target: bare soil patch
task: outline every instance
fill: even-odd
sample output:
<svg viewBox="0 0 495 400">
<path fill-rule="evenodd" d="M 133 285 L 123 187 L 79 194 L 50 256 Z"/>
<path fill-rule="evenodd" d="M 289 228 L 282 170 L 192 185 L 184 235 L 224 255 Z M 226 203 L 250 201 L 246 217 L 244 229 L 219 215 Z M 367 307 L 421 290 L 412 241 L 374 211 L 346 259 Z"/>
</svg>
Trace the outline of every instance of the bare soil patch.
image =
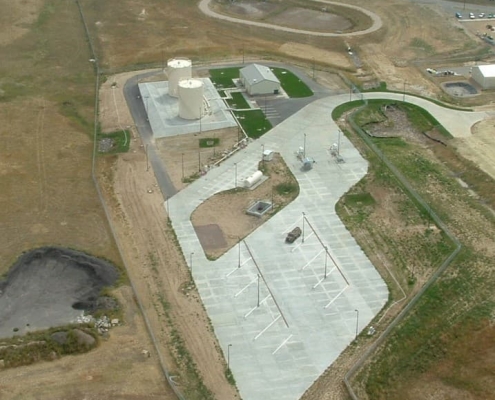
<svg viewBox="0 0 495 400">
<path fill-rule="evenodd" d="M 458 152 L 464 157 L 472 161 L 482 170 L 494 179 L 495 179 L 495 135 L 495 118 L 489 118 L 477 123 L 472 129 L 472 136 L 465 138 L 460 138 L 453 140 L 453 144 Z"/>
<path fill-rule="evenodd" d="M 103 399 L 111 399 L 122 398 L 135 400 L 142 399 L 146 400 L 159 398 L 166 400 L 175 398 L 166 384 L 160 371 L 157 357 L 144 326 L 141 315 L 133 299 L 131 287 L 123 286 L 113 292 L 123 306 L 125 324 L 110 330 L 110 340 L 103 339 L 99 347 L 88 353 L 78 356 L 65 357 L 51 362 L 44 362 L 23 367 L 2 370 L 0 374 L 0 399 L 16 399 L 20 398 L 28 400 L 55 399 L 77 400 L 82 398 Z M 151 351 L 151 358 L 143 357 L 142 350 Z"/>
<path fill-rule="evenodd" d="M 285 11 L 271 18 L 267 18 L 265 21 L 276 25 L 287 26 L 299 29 L 303 29 L 315 31 L 330 32 L 338 32 L 351 31 L 354 26 L 352 22 L 343 16 L 335 14 L 297 7 Z"/>
<path fill-rule="evenodd" d="M 226 128 L 212 131 L 175 136 L 156 140 L 156 144 L 158 151 L 170 177 L 176 189 L 181 190 L 190 182 L 194 180 L 199 176 L 200 172 L 208 168 L 223 157 L 228 152 L 232 150 L 241 137 L 238 128 Z M 218 144 L 213 147 L 200 147 L 200 140 L 210 138 L 219 140 Z"/>
<path fill-rule="evenodd" d="M 129 153 L 102 159 L 99 166 L 100 180 L 104 188 L 106 200 L 111 209 L 111 219 L 116 231 L 118 241 L 129 270 L 129 277 L 135 285 L 148 318 L 167 367 L 173 372 L 180 391 L 189 399 L 201 400 L 210 398 L 212 392 L 216 399 L 238 399 L 236 389 L 228 383 L 225 374 L 225 363 L 223 354 L 209 325 L 208 318 L 191 278 L 183 255 L 175 240 L 173 231 L 169 225 L 163 206 L 164 200 L 157 186 L 153 171 L 147 170 L 145 153 L 138 140 L 133 142 Z M 180 163 L 175 167 L 180 169 Z"/>
<path fill-rule="evenodd" d="M 208 226 L 214 224 L 220 229 L 226 245 L 220 246 L 220 242 L 216 242 L 214 246 L 206 247 L 202 244 L 206 254 L 211 258 L 217 258 L 261 225 L 275 213 L 296 198 L 298 193 L 298 186 L 297 182 L 278 153 L 271 161 L 265 161 L 261 167 L 268 179 L 252 190 L 239 188 L 217 194 L 203 202 L 192 214 L 191 220 L 196 230 L 201 227 Z M 266 200 L 274 203 L 274 207 L 261 217 L 246 214 L 247 209 L 258 200 Z M 280 184 L 287 188 L 286 194 Z M 239 185 L 243 183 L 239 180 Z"/>
<path fill-rule="evenodd" d="M 0 0 L 0 8 L 2 11 L 0 14 L 0 46 L 8 45 L 25 34 L 30 31 L 30 25 L 36 20 L 44 2 L 41 0 L 28 0 L 20 1 Z"/>
</svg>

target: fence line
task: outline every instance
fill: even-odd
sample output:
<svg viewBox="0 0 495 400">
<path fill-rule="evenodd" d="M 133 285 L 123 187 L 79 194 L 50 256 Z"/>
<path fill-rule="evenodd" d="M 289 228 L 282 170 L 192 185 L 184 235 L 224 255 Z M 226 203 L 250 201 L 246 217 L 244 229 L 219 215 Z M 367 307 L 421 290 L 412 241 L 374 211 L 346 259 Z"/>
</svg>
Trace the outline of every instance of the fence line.
<svg viewBox="0 0 495 400">
<path fill-rule="evenodd" d="M 354 119 L 358 112 L 368 105 L 367 98 L 360 93 L 360 98 L 364 101 L 364 105 L 360 107 L 356 110 L 348 117 L 348 121 L 354 130 L 370 149 L 374 152 L 393 174 L 403 187 L 407 194 L 415 200 L 419 205 L 425 209 L 429 216 L 454 244 L 455 248 L 451 254 L 446 258 L 425 284 L 387 327 L 377 339 L 374 343 L 372 343 L 361 357 L 349 370 L 344 377 L 344 383 L 352 400 L 359 400 L 352 387 L 350 381 L 355 374 L 371 356 L 376 350 L 388 337 L 392 331 L 407 315 L 412 308 L 420 299 L 427 289 L 432 285 L 451 263 L 460 251 L 462 246 L 458 239 L 453 234 L 446 225 L 436 213 L 416 191 L 409 183 L 405 177 L 372 141 L 370 137 L 361 128 Z"/>
<path fill-rule="evenodd" d="M 94 141 L 92 159 L 92 166 L 91 175 L 101 204 L 103 208 L 112 234 L 127 274 L 129 276 L 129 269 L 125 259 L 122 255 L 122 248 L 120 244 L 113 225 L 108 208 L 104 200 L 100 186 L 96 176 L 95 166 L 96 162 L 97 136 L 98 130 L 99 100 L 99 92 L 100 76 L 99 61 L 96 55 L 92 40 L 89 31 L 79 0 L 74 0 L 78 8 L 90 50 L 95 72 L 95 95 L 94 118 Z M 143 306 L 137 290 L 132 280 L 129 279 L 132 291 L 144 320 L 148 333 L 156 351 L 162 371 L 169 385 L 179 400 L 186 400 L 177 388 L 172 376 L 167 369 L 155 336 L 151 327 L 151 324 Z"/>
</svg>

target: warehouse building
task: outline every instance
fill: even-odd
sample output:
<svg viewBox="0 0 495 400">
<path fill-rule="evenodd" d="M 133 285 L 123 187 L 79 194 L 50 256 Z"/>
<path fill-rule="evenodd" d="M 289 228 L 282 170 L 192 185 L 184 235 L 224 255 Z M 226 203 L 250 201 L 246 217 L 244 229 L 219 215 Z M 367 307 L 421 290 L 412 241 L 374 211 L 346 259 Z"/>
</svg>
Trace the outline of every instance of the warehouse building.
<svg viewBox="0 0 495 400">
<path fill-rule="evenodd" d="M 240 70 L 240 80 L 249 95 L 258 95 L 277 94 L 280 89 L 280 82 L 269 67 L 257 64 L 252 64 L 245 67 Z"/>
<path fill-rule="evenodd" d="M 484 89 L 495 89 L 495 63 L 490 65 L 482 65 L 476 66 L 472 68 L 472 78 Z"/>
</svg>

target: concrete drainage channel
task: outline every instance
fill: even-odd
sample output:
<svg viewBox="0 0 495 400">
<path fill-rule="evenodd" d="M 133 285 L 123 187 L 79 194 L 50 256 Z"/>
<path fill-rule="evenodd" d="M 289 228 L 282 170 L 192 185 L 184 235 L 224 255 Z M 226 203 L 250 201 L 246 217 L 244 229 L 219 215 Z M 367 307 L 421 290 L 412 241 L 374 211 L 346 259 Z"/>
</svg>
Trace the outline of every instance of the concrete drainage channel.
<svg viewBox="0 0 495 400">
<path fill-rule="evenodd" d="M 369 136 L 364 132 L 354 120 L 354 116 L 363 108 L 367 106 L 367 100 L 362 97 L 364 105 L 355 111 L 348 117 L 348 121 L 352 127 L 366 144 L 379 158 L 389 169 L 401 184 L 410 197 L 414 199 L 429 215 L 437 225 L 449 238 L 456 246 L 454 250 L 443 262 L 432 276 L 383 332 L 378 338 L 366 351 L 363 355 L 351 368 L 346 374 L 344 378 L 344 383 L 352 400 L 359 400 L 351 385 L 350 380 L 382 343 L 386 340 L 393 330 L 407 315 L 412 308 L 419 300 L 428 288 L 432 286 L 440 276 L 455 258 L 462 248 L 462 246 L 458 239 L 452 234 L 446 225 L 424 200 L 412 187 L 407 180 L 402 174 L 377 147 L 371 140 Z"/>
</svg>

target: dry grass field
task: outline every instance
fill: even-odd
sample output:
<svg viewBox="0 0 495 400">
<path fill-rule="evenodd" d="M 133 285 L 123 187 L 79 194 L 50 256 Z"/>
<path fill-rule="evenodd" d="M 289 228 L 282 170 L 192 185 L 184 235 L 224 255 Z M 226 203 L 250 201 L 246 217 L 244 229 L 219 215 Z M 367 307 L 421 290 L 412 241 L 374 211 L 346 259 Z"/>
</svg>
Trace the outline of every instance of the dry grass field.
<svg viewBox="0 0 495 400">
<path fill-rule="evenodd" d="M 19 2 L 0 0 L 0 151 L 0 273 L 5 272 L 20 252 L 39 245 L 55 244 L 77 248 L 122 264 L 91 179 L 92 126 L 94 97 L 94 77 L 87 44 L 75 3 L 61 0 L 26 0 Z M 395 0 L 370 0 L 365 5 L 383 18 L 384 28 L 368 36 L 349 39 L 306 37 L 223 22 L 204 16 L 197 7 L 198 0 L 81 0 L 105 75 L 159 65 L 172 56 L 189 56 L 197 63 L 266 57 L 278 60 L 292 60 L 310 69 L 313 61 L 324 71 L 340 68 L 353 80 L 376 79 L 386 81 L 390 89 L 402 90 L 406 82 L 408 91 L 424 95 L 442 96 L 439 90 L 415 61 L 431 58 L 446 60 L 455 55 L 482 53 L 481 43 L 463 29 L 453 25 L 453 17 L 427 5 Z M 206 314 L 189 279 L 184 259 L 164 218 L 155 218 L 163 209 L 157 190 L 148 195 L 147 190 L 155 187 L 153 174 L 146 172 L 144 154 L 135 140 L 129 154 L 100 159 L 98 167 L 119 241 L 126 245 L 123 257 L 131 268 L 130 277 L 137 286 L 168 365 L 179 375 L 182 387 L 195 398 L 233 399 L 238 396 L 234 387 L 227 382 L 223 355 L 208 324 Z M 151 347 L 141 316 L 136 310 L 130 289 L 124 286 L 116 292 L 126 308 L 127 325 L 118 328 L 97 350 L 81 356 L 0 372 L 0 398 L 127 398 L 173 398 L 165 385 L 153 351 L 151 359 L 142 361 L 140 351 Z M 479 330 L 477 342 L 469 341 L 469 332 L 460 332 L 462 338 L 447 347 L 451 353 L 409 382 L 405 373 L 390 393 L 408 392 L 411 398 L 419 398 L 425 381 L 429 383 L 430 393 L 445 394 L 454 398 L 467 398 L 473 386 L 465 385 L 461 390 L 446 372 L 463 363 L 474 366 L 476 354 L 491 341 L 491 330 Z M 347 398 L 339 383 L 348 365 L 345 361 L 319 379 L 304 398 L 310 400 Z M 105 120 L 108 128 L 129 121 L 122 98 L 115 99 L 107 93 Z M 363 67 L 357 70 L 345 50 L 349 43 L 362 60 Z M 116 120 L 109 105 L 114 101 L 122 107 L 122 120 Z M 484 359 L 483 365 L 491 374 L 489 359 Z M 347 4 L 364 5 L 358 0 L 346 0 Z M 139 207 L 149 206 L 144 214 Z M 253 6 L 260 2 L 245 0 Z"/>
</svg>

